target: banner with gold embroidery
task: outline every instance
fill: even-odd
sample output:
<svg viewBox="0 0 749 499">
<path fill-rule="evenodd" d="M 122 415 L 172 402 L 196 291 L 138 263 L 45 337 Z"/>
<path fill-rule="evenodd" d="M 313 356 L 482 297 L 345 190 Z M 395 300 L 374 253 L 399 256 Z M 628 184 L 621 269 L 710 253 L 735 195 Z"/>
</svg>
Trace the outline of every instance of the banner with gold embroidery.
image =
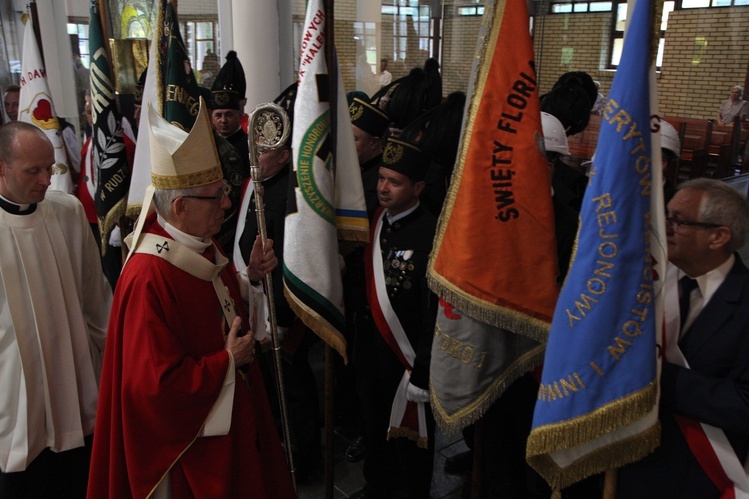
<svg viewBox="0 0 749 499">
<path fill-rule="evenodd" d="M 544 151 L 538 92 L 526 0 L 499 0 L 493 4 L 488 4 L 473 73 L 458 160 L 437 232 L 428 272 L 431 287 L 441 298 L 432 353 L 431 373 L 432 403 L 436 419 L 445 431 L 456 431 L 478 419 L 515 379 L 539 364 L 558 292 L 555 232 L 549 166 Z"/>
<path fill-rule="evenodd" d="M 544 362 L 544 368 L 527 449 L 528 462 L 557 490 L 588 476 L 635 461 L 647 455 L 658 445 L 660 430 L 658 422 L 656 345 L 662 325 L 662 279 L 665 274 L 665 249 L 663 196 L 659 142 L 653 129 L 657 120 L 655 90 L 652 19 L 657 19 L 653 0 L 637 0 L 625 37 L 622 58 L 603 111 L 598 144 L 580 214 L 581 220 L 576 253 L 555 310 Z"/>
<path fill-rule="evenodd" d="M 89 48 L 91 56 L 90 86 L 91 90 L 92 130 L 91 149 L 96 191 L 95 202 L 101 237 L 101 252 L 106 252 L 110 233 L 125 212 L 126 201 L 130 183 L 131 170 L 128 161 L 124 135 L 120 114 L 117 108 L 116 96 L 112 76 L 111 60 L 106 43 L 101 16 L 107 13 L 100 11 L 100 0 L 91 0 L 90 5 L 89 38 Z"/>
<path fill-rule="evenodd" d="M 191 65 L 183 39 L 181 35 L 177 9 L 176 0 L 170 0 L 166 2 L 163 26 L 164 37 L 167 43 L 166 56 L 161 62 L 165 76 L 164 87 L 162 96 L 163 100 L 162 114 L 167 121 L 184 129 L 189 132 L 193 125 L 198 114 L 200 92 L 195 73 Z"/>
</svg>

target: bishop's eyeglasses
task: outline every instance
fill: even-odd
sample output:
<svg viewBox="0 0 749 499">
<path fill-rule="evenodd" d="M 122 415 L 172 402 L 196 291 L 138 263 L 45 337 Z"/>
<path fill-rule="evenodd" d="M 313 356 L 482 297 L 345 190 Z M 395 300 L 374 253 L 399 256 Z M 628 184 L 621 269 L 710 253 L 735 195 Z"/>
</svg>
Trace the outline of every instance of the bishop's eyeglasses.
<svg viewBox="0 0 749 499">
<path fill-rule="evenodd" d="M 231 185 L 227 183 L 225 183 L 222 189 L 221 193 L 214 196 L 195 195 L 191 195 L 179 196 L 184 198 L 204 200 L 208 200 L 218 204 L 220 204 L 224 198 L 229 196 L 232 190 Z"/>
</svg>

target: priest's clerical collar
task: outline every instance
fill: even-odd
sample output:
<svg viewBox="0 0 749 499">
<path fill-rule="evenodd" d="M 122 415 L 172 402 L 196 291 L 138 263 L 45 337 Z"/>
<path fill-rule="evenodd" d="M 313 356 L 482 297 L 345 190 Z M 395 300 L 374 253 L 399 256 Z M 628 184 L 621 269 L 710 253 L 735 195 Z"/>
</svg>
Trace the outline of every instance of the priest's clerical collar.
<svg viewBox="0 0 749 499">
<path fill-rule="evenodd" d="M 201 254 L 211 245 L 211 238 L 202 238 L 185 233 L 167 222 L 161 215 L 158 214 L 157 221 L 172 238 L 179 243 L 191 250 Z"/>
<path fill-rule="evenodd" d="M 399 220 L 404 218 L 412 213 L 419 207 L 420 203 L 418 200 L 417 203 L 412 207 L 402 212 L 401 212 L 394 216 L 390 216 L 390 214 L 386 212 L 387 219 L 390 224 L 392 224 Z"/>
<path fill-rule="evenodd" d="M 27 215 L 32 213 L 36 210 L 37 204 L 21 204 L 15 203 L 0 195 L 0 208 L 9 213 L 17 215 Z"/>
</svg>

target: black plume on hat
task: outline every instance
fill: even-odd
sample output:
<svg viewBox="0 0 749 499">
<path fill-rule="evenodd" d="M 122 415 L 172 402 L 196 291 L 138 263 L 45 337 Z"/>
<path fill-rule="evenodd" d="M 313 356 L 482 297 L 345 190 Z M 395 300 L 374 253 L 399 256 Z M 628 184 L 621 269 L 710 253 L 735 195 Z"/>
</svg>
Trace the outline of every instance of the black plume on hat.
<svg viewBox="0 0 749 499">
<path fill-rule="evenodd" d="M 592 109 L 598 93 L 591 76 L 584 72 L 569 72 L 560 76 L 550 92 L 540 97 L 541 111 L 546 112 L 557 118 L 564 127 L 568 136 L 581 132 L 587 127 Z"/>
<path fill-rule="evenodd" d="M 245 99 L 246 87 L 246 83 L 245 74 L 241 63 L 237 57 L 236 51 L 231 50 L 226 57 L 226 62 L 218 73 L 212 87 L 216 109 L 225 108 L 240 109 L 239 101 Z"/>
</svg>

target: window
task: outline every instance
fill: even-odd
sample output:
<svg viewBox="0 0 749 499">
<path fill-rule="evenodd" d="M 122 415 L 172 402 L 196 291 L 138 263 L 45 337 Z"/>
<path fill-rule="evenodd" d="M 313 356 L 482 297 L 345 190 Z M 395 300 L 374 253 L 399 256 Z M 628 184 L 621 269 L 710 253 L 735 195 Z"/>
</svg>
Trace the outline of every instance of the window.
<svg viewBox="0 0 749 499">
<path fill-rule="evenodd" d="M 353 22 L 354 38 L 357 43 L 357 60 L 362 54 L 373 75 L 379 73 L 379 63 L 377 53 L 376 22 Z"/>
<path fill-rule="evenodd" d="M 71 38 L 73 39 L 77 38 L 78 48 L 78 52 L 80 55 L 82 63 L 86 68 L 90 67 L 89 36 L 89 27 L 88 22 L 84 23 L 67 23 L 67 31 Z M 75 54 L 75 47 L 72 48 Z"/>
<path fill-rule="evenodd" d="M 392 33 L 394 41 L 394 55 L 397 60 L 405 60 L 410 47 L 408 43 L 418 43 L 418 49 L 422 56 L 422 61 L 431 56 L 431 41 L 433 36 L 430 9 L 429 5 L 419 5 L 419 0 L 395 0 L 399 3 L 392 5 L 383 5 L 381 11 L 383 18 L 383 22 L 387 22 L 386 16 L 392 18 Z"/>
<path fill-rule="evenodd" d="M 749 0 L 677 0 L 677 4 L 676 8 L 679 9 L 705 8 L 718 7 L 744 6 L 749 5 Z"/>
<path fill-rule="evenodd" d="M 485 11 L 485 6 L 482 4 L 478 5 L 462 5 L 456 7 L 458 16 L 482 16 Z"/>
<path fill-rule="evenodd" d="M 610 45 L 610 51 L 609 68 L 617 68 L 621 58 L 624 40 L 624 34 L 627 18 L 627 5 L 626 0 L 615 0 L 614 4 L 615 6 L 614 10 L 615 14 L 612 18 L 612 27 Z M 664 2 L 660 28 L 660 37 L 658 49 L 656 57 L 656 67 L 660 68 L 662 65 L 665 46 L 665 33 L 667 26 L 669 13 L 674 10 L 675 4 L 675 0 L 668 0 Z"/>
<path fill-rule="evenodd" d="M 192 66 L 194 70 L 202 70 L 207 56 L 213 64 L 212 58 L 216 55 L 217 45 L 216 22 L 208 20 L 197 20 L 180 22 L 180 31 Z"/>
<path fill-rule="evenodd" d="M 612 2 L 608 1 L 583 1 L 573 0 L 566 2 L 554 2 L 550 4 L 550 14 L 582 13 L 587 12 L 607 12 L 612 10 Z"/>
</svg>

